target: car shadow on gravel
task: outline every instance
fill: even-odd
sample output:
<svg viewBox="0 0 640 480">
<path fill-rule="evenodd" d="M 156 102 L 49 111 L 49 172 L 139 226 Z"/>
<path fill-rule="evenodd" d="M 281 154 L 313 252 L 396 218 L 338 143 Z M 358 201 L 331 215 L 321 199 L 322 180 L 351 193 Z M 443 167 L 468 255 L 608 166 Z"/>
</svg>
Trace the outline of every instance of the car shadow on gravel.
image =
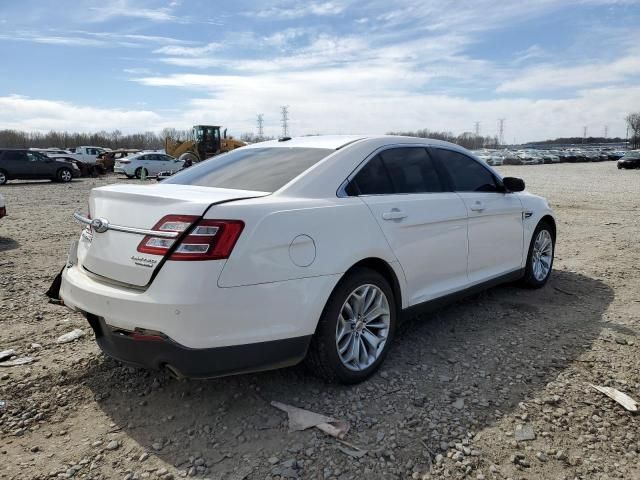
<svg viewBox="0 0 640 480">
<path fill-rule="evenodd" d="M 0 252 L 4 252 L 18 248 L 19 248 L 20 244 L 16 241 L 10 238 L 2 237 L 0 235 Z"/>
<path fill-rule="evenodd" d="M 275 400 L 348 420 L 352 426 L 348 441 L 370 450 L 392 446 L 396 459 L 416 459 L 424 444 L 433 455 L 444 442 L 458 441 L 469 432 L 476 432 L 531 398 L 548 383 L 553 381 L 592 344 L 604 326 L 602 317 L 614 297 L 613 291 L 601 281 L 576 273 L 558 270 L 543 290 L 528 290 L 512 285 L 498 287 L 402 325 L 382 370 L 368 381 L 356 386 L 326 385 L 307 373 L 302 366 L 270 372 L 203 381 L 177 381 L 163 373 L 129 369 L 103 357 L 95 359 L 92 366 L 78 374 L 93 392 L 100 408 L 123 432 L 170 464 L 188 466 L 189 457 L 202 456 L 212 470 L 219 473 L 238 465 L 243 454 L 266 457 L 283 453 L 283 449 L 326 445 L 334 440 L 316 431 L 288 433 L 284 414 L 270 406 L 270 401 Z M 388 436 L 399 424 L 403 430 L 401 438 Z M 335 455 L 335 447 L 331 446 L 328 455 Z M 380 431 L 388 433 L 380 439 Z"/>
</svg>

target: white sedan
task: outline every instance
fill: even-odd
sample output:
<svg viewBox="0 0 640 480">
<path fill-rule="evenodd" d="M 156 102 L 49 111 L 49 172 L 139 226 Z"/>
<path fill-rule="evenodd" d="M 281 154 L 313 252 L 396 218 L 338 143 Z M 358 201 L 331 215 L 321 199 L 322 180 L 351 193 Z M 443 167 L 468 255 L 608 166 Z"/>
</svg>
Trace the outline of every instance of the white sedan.
<svg viewBox="0 0 640 480">
<path fill-rule="evenodd" d="M 184 161 L 176 159 L 166 154 L 153 152 L 141 152 L 141 153 L 120 159 L 116 160 L 114 167 L 114 172 L 124 174 L 129 178 L 137 178 L 156 177 L 160 172 L 167 171 L 177 171 L 182 169 Z"/>
<path fill-rule="evenodd" d="M 546 199 L 524 192 L 523 180 L 503 176 L 459 146 L 436 140 L 390 136 L 314 136 L 253 144 L 207 160 L 154 185 L 113 185 L 92 189 L 88 214 L 74 214 L 85 227 L 77 243 L 72 245 L 59 294 L 65 305 L 84 314 L 95 332 L 98 344 L 109 355 L 130 365 L 167 369 L 177 376 L 201 378 L 277 368 L 305 360 L 324 380 L 357 383 L 372 374 L 386 357 L 399 321 L 407 314 L 503 282 L 519 280 L 527 287 L 543 287 L 551 274 L 557 225 Z"/>
</svg>

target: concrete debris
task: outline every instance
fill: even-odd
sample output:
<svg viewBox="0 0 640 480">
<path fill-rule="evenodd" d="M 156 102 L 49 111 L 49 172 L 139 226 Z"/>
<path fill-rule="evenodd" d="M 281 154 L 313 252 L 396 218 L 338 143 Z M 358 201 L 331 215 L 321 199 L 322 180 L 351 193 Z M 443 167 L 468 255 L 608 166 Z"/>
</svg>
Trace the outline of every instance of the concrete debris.
<svg viewBox="0 0 640 480">
<path fill-rule="evenodd" d="M 83 331 L 79 329 L 75 329 L 70 332 L 60 336 L 56 341 L 58 344 L 62 344 L 69 343 L 78 339 L 84 336 L 85 335 L 84 331 Z"/>
</svg>

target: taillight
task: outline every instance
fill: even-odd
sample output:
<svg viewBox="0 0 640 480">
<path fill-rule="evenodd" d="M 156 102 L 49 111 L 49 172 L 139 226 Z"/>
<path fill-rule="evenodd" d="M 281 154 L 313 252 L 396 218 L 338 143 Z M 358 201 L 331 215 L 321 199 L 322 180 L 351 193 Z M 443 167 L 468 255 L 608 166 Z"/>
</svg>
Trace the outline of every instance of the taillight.
<svg viewBox="0 0 640 480">
<path fill-rule="evenodd" d="M 229 257 L 244 227 L 244 222 L 236 220 L 205 220 L 200 221 L 180 243 L 175 249 L 168 260 L 206 260 L 225 259 Z M 199 217 L 183 215 L 169 215 L 160 220 L 153 229 L 157 231 L 170 231 L 182 233 L 189 229 Z M 164 256 L 174 244 L 175 239 L 171 239 L 147 235 L 138 246 L 138 252 Z"/>
</svg>

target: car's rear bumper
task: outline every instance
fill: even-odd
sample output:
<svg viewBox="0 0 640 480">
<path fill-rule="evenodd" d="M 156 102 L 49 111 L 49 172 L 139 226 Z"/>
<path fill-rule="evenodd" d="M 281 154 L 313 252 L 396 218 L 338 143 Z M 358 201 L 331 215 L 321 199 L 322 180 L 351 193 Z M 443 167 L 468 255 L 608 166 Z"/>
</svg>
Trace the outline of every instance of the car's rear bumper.
<svg viewBox="0 0 640 480">
<path fill-rule="evenodd" d="M 193 378 L 206 378 L 280 368 L 297 364 L 305 357 L 311 335 L 287 339 L 224 347 L 193 349 L 179 344 L 168 337 L 158 336 L 135 337 L 132 332 L 108 326 L 103 318 L 87 314 L 87 319 L 93 330 L 98 344 L 107 355 L 128 365 L 151 369 L 161 369 L 165 368 L 178 377 Z"/>
<path fill-rule="evenodd" d="M 166 262 L 150 286 L 144 290 L 135 290 L 104 282 L 87 274 L 79 264 L 63 268 L 59 296 L 66 306 L 76 311 L 102 318 L 106 324 L 113 328 L 131 331 L 138 329 L 159 331 L 176 343 L 188 349 L 208 349 L 255 344 L 309 336 L 313 334 L 325 304 L 341 275 L 318 276 L 285 281 L 225 288 L 218 287 L 215 283 L 223 265 L 214 262 L 190 262 L 189 269 L 185 268 L 184 262 Z"/>
</svg>

